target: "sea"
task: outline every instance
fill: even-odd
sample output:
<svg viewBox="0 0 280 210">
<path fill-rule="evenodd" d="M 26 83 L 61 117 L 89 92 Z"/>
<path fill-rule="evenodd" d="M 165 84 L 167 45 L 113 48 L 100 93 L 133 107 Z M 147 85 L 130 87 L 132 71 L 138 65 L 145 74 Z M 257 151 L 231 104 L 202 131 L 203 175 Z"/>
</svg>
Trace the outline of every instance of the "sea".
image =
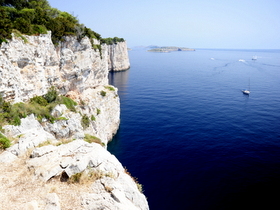
<svg viewBox="0 0 280 210">
<path fill-rule="evenodd" d="M 108 147 L 109 151 L 116 156 L 123 165 L 142 186 L 151 210 L 198 210 L 241 209 L 279 209 L 280 187 L 280 50 L 245 50 L 213 49 L 197 49 L 193 51 L 179 51 L 167 53 L 148 52 L 145 48 L 136 48 L 129 51 L 131 68 L 126 71 L 110 73 L 109 77 L 110 83 L 118 88 L 121 104 L 121 121 L 119 130 Z M 241 89 L 250 89 L 250 95 L 244 95 Z M 253 60 L 254 55 L 257 59 Z"/>
</svg>

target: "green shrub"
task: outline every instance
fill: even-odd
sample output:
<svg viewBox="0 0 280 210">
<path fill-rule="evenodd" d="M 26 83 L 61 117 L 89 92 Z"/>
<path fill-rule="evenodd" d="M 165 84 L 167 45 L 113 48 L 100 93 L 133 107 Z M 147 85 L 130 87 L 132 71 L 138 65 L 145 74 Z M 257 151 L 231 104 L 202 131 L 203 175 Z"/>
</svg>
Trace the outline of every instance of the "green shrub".
<svg viewBox="0 0 280 210">
<path fill-rule="evenodd" d="M 101 39 L 101 43 L 104 44 L 110 45 L 117 44 L 118 42 L 122 42 L 126 41 L 122 38 L 114 37 L 115 38 L 108 37 L 110 38 L 103 38 Z"/>
<path fill-rule="evenodd" d="M 0 44 L 3 42 L 7 42 L 8 39 L 11 39 L 11 35 L 12 29 L 16 29 L 24 34 L 31 35 L 45 34 L 48 30 L 52 31 L 52 40 L 55 45 L 62 41 L 64 36 L 71 35 L 77 36 L 79 41 L 86 36 L 92 40 L 93 39 L 101 40 L 101 35 L 84 26 L 84 25 L 79 23 L 78 18 L 66 12 L 59 11 L 59 10 L 50 6 L 47 0 L 36 0 L 38 1 L 30 0 L 16 0 L 8 1 L 0 0 Z M 118 39 L 112 38 L 113 42 Z"/>
<path fill-rule="evenodd" d="M 101 110 L 97 108 L 97 114 L 98 116 L 101 112 Z"/>
<path fill-rule="evenodd" d="M 21 120 L 19 116 L 16 116 L 12 119 L 14 120 L 10 123 L 13 125 L 18 126 L 21 124 Z"/>
<path fill-rule="evenodd" d="M 111 91 L 115 91 L 115 88 L 111 86 L 105 86 L 105 88 Z"/>
<path fill-rule="evenodd" d="M 106 92 L 102 90 L 100 93 L 102 97 L 103 95 L 103 97 L 106 96 Z"/>
<path fill-rule="evenodd" d="M 0 108 L 2 109 L 2 112 L 10 112 L 11 110 L 12 105 L 10 104 L 12 103 L 4 101 L 0 104 Z"/>
<path fill-rule="evenodd" d="M 56 100 L 56 99 L 58 95 L 58 93 L 55 87 L 53 85 L 51 88 L 50 87 L 48 91 L 43 97 L 48 101 L 46 102 L 50 103 Z"/>
<path fill-rule="evenodd" d="M 24 17 L 20 17 L 15 20 L 13 25 L 15 29 L 16 29 L 22 33 L 26 34 L 30 34 L 30 33 L 32 30 L 31 23 L 29 19 L 25 19 Z"/>
<path fill-rule="evenodd" d="M 5 149 L 11 146 L 11 144 L 10 140 L 0 133 L 0 149 Z"/>
<path fill-rule="evenodd" d="M 81 122 L 81 124 L 84 129 L 88 127 L 89 127 L 90 121 L 89 117 L 88 116 L 84 114 L 82 117 Z"/>
<path fill-rule="evenodd" d="M 71 111 L 76 112 L 75 105 L 76 107 L 77 103 L 71 99 L 65 96 L 60 96 L 58 97 L 57 98 L 56 103 L 59 104 L 65 104 L 67 108 Z"/>
<path fill-rule="evenodd" d="M 96 119 L 94 115 L 91 115 L 91 120 L 93 121 L 97 120 Z"/>
<path fill-rule="evenodd" d="M 43 25 L 32 25 L 32 30 L 33 34 L 47 34 L 47 30 L 45 26 Z"/>
<path fill-rule="evenodd" d="M 48 105 L 48 101 L 42 96 L 36 96 L 30 99 L 30 103 L 36 103 L 42 106 L 47 106 Z"/>
<path fill-rule="evenodd" d="M 12 105 L 10 102 L 6 102 L 0 94 L 0 127 L 6 124 L 19 125 L 21 124 L 21 118 L 24 118 L 30 114 L 34 114 L 40 123 L 45 117 L 49 122 L 53 123 L 57 120 L 68 120 L 65 118 L 56 118 L 51 115 L 51 112 L 57 104 L 65 104 L 68 109 L 72 111 L 76 112 L 75 105 L 76 107 L 77 103 L 71 99 L 67 97 L 63 96 L 59 96 L 56 90 L 53 86 L 48 92 L 48 93 L 43 96 L 36 96 L 30 99 L 29 103 L 16 103 Z M 90 122 L 89 118 L 85 115 L 82 119 L 82 124 L 84 128 L 88 127 Z M 48 100 L 51 101 L 53 102 L 48 102 Z"/>
</svg>

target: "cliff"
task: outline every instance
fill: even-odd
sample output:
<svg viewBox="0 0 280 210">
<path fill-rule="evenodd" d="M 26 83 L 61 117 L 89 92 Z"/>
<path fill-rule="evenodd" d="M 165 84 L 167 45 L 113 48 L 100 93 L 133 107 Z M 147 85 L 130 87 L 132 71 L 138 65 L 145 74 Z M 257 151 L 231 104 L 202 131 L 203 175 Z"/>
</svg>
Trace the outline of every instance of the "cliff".
<svg viewBox="0 0 280 210">
<path fill-rule="evenodd" d="M 56 86 L 62 94 L 67 94 L 70 90 L 81 94 L 85 89 L 108 84 L 108 71 L 114 71 L 125 70 L 129 68 L 129 60 L 126 46 L 126 42 L 122 42 L 112 45 L 102 45 L 102 59 L 98 50 L 93 50 L 89 38 L 85 37 L 80 42 L 74 37 L 64 37 L 65 41 L 60 43 L 56 48 L 51 41 L 51 32 L 47 34 L 38 36 L 24 36 L 24 38 L 13 36 L 12 40 L 7 43 L 2 43 L 0 50 L 1 78 L 0 89 L 4 98 L 16 102 L 21 101 L 25 101 L 36 95 L 41 95 L 45 94 L 48 88 L 52 86 Z"/>
<path fill-rule="evenodd" d="M 30 98 L 46 94 L 50 87 L 55 86 L 60 94 L 67 96 L 77 102 L 76 112 L 71 111 L 63 104 L 59 104 L 52 109 L 51 114 L 56 119 L 53 123 L 45 119 L 39 122 L 36 116 L 32 114 L 21 120 L 21 125 L 4 125 L 2 133 L 12 140 L 12 146 L 0 152 L 1 171 L 0 176 L 1 184 L 0 209 L 148 209 L 148 203 L 141 191 L 141 185 L 134 181 L 118 160 L 106 150 L 106 145 L 117 131 L 120 120 L 120 103 L 116 88 L 108 85 L 108 71 L 123 70 L 129 68 L 129 62 L 125 41 L 111 46 L 102 45 L 101 51 L 92 49 L 91 41 L 86 37 L 79 41 L 74 37 L 67 37 L 55 47 L 51 40 L 50 31 L 47 35 L 14 37 L 7 43 L 2 43 L 0 50 L 0 92 L 4 99 L 13 103 L 22 102 L 28 102 Z M 87 120 L 87 126 L 82 125 L 84 116 Z"/>
<path fill-rule="evenodd" d="M 121 71 L 126 70 L 130 68 L 129 58 L 128 55 L 128 51 L 127 47 L 126 42 L 119 42 L 119 43 L 111 45 L 108 46 L 108 62 L 109 66 L 108 67 L 110 71 Z"/>
</svg>

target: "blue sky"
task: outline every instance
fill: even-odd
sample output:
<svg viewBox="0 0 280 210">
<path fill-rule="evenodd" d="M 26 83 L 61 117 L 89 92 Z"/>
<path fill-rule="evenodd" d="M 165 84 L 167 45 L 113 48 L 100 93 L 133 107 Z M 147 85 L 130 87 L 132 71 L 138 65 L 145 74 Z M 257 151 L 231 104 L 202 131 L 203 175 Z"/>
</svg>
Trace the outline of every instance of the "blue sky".
<svg viewBox="0 0 280 210">
<path fill-rule="evenodd" d="M 79 21 L 98 33 L 103 37 L 116 37 L 124 38 L 127 42 L 129 47 L 153 45 L 166 46 L 172 46 L 196 48 L 219 48 L 242 49 L 280 49 L 280 0 L 173 0 L 78 0 L 48 0 L 51 6 L 67 12 L 78 17 Z"/>
</svg>

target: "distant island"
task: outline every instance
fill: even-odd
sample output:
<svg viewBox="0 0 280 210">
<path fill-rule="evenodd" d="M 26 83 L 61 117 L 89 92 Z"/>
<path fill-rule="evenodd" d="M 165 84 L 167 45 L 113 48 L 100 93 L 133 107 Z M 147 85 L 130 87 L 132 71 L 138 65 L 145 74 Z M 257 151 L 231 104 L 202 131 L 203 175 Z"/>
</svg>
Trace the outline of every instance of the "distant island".
<svg viewBox="0 0 280 210">
<path fill-rule="evenodd" d="M 184 47 L 176 47 L 172 46 L 166 47 L 150 46 L 151 49 L 147 51 L 150 52 L 165 52 L 180 51 L 195 51 L 195 49 L 188 48 Z"/>
</svg>

